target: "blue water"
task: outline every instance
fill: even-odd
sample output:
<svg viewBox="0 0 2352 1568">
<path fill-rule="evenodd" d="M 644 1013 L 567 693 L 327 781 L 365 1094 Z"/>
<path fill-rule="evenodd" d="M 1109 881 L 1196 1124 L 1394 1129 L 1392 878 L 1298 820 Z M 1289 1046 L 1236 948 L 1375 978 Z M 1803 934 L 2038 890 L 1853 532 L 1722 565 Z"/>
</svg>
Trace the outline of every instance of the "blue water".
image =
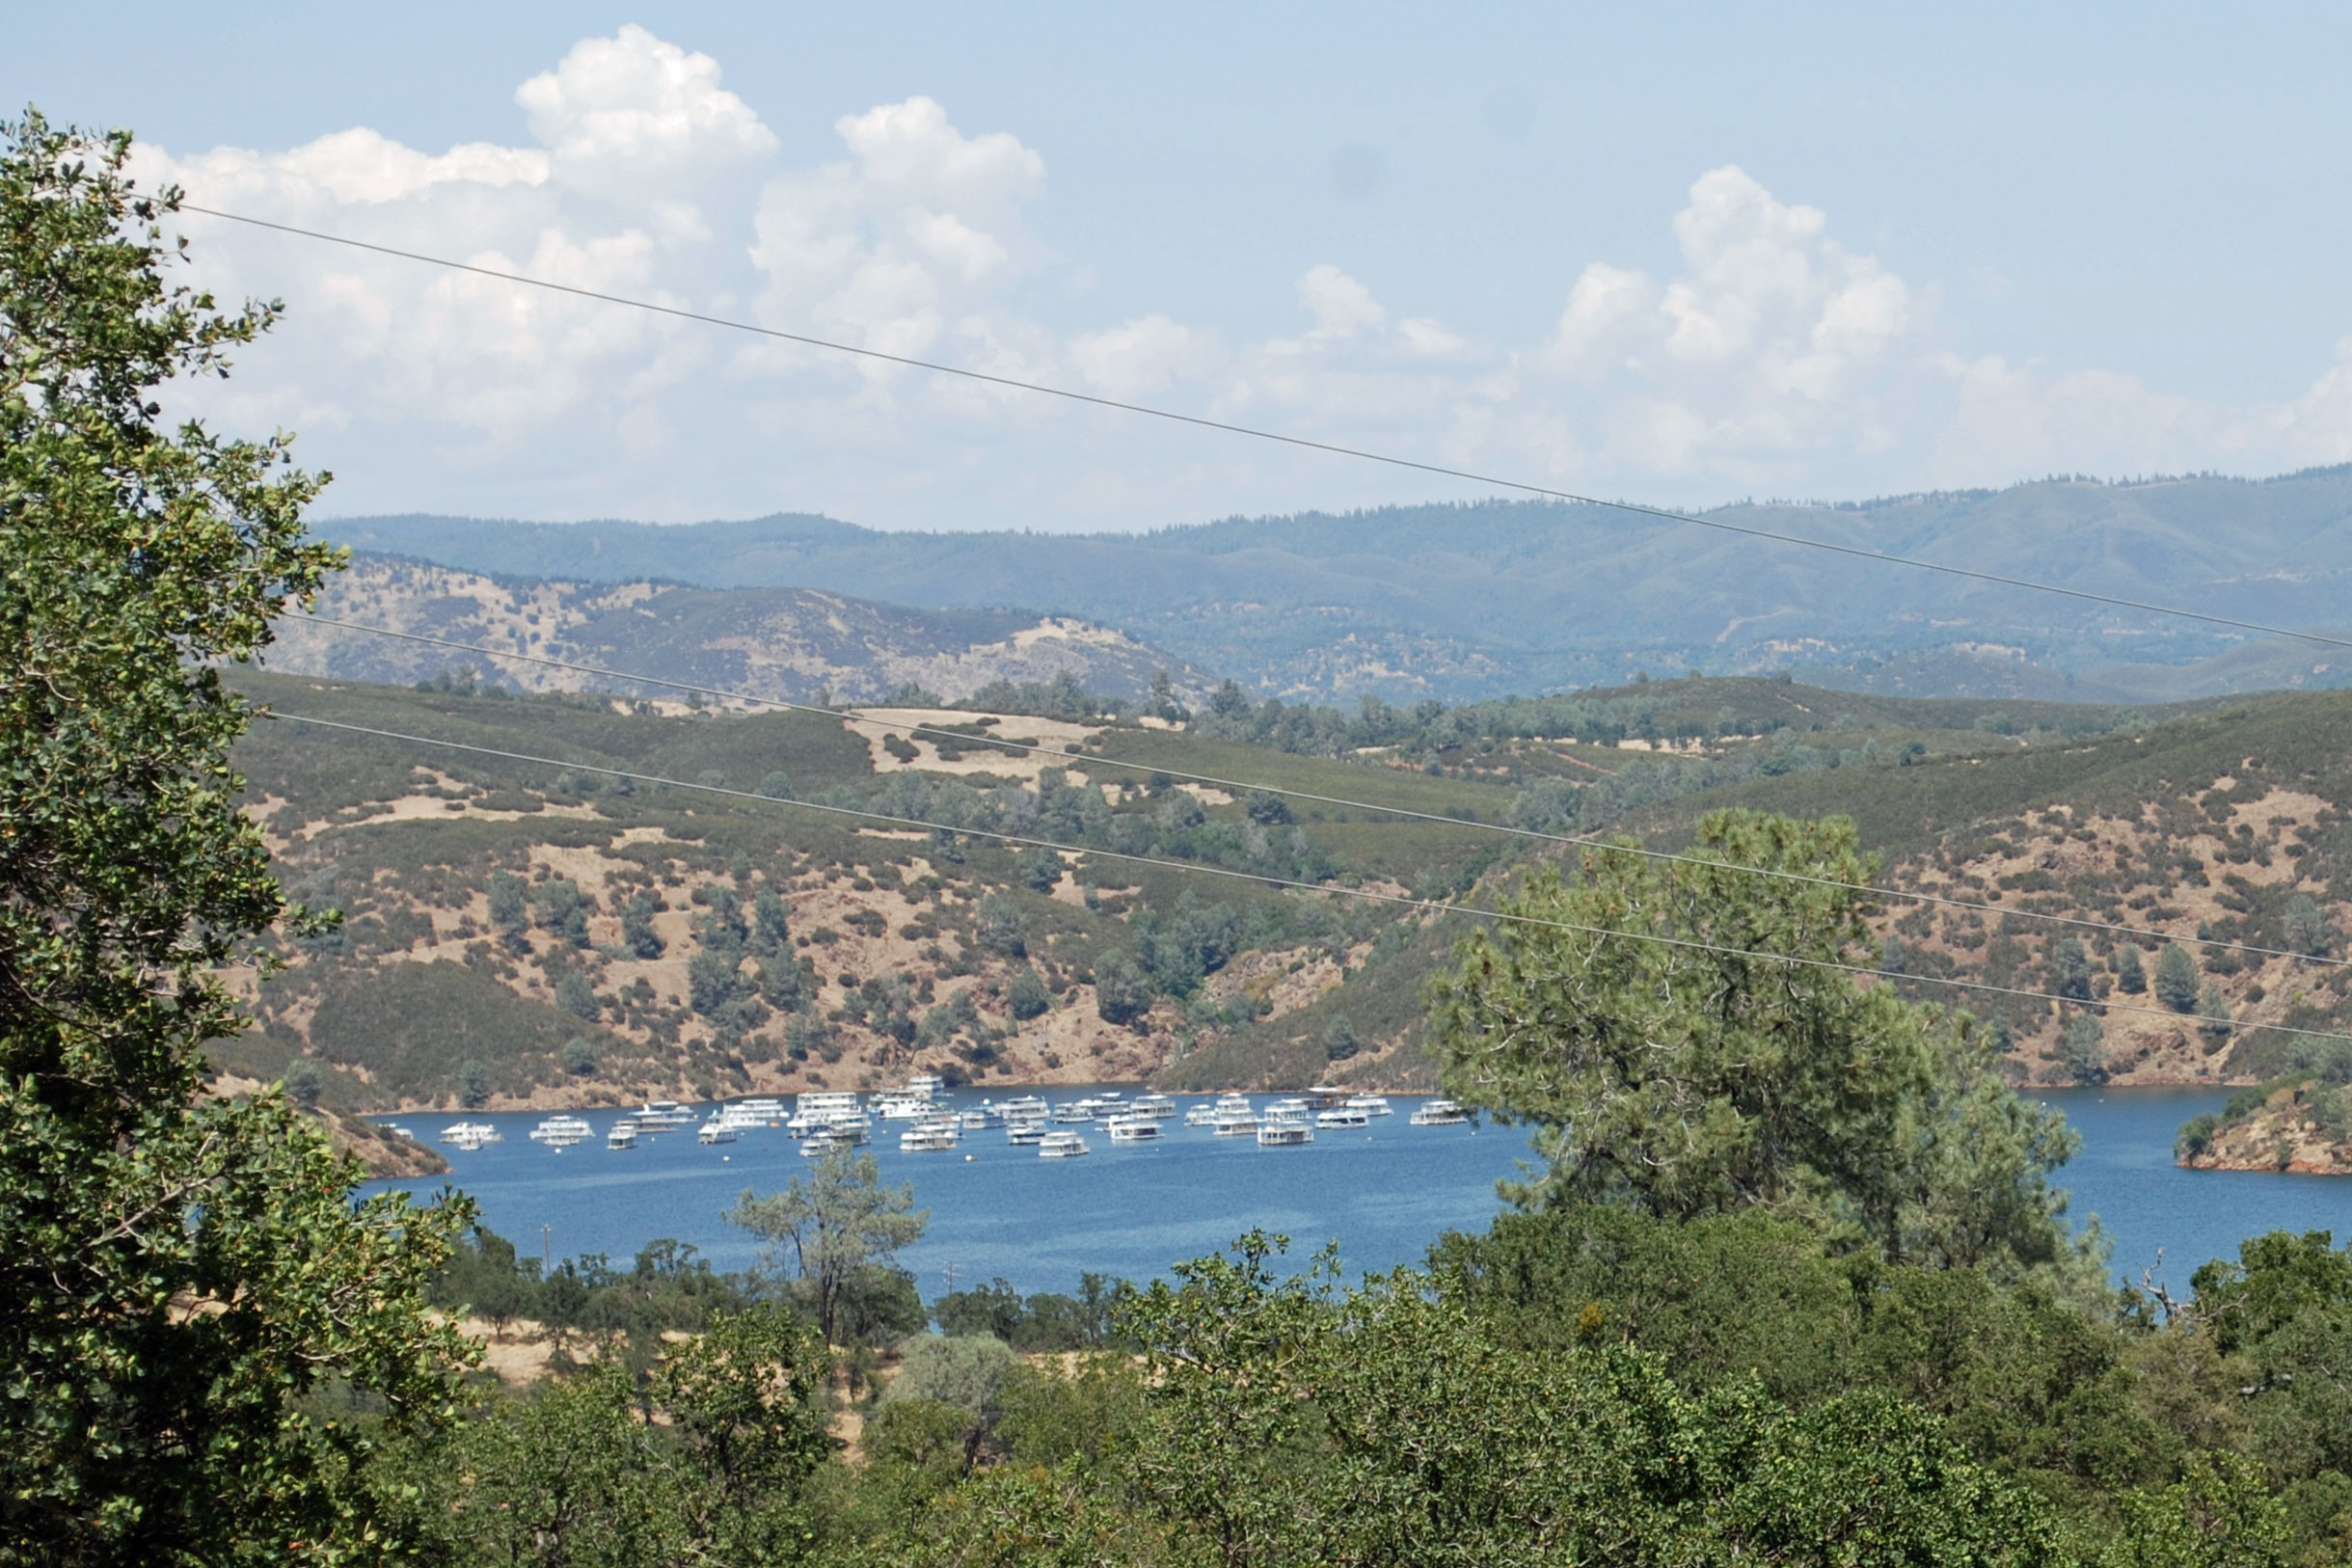
<svg viewBox="0 0 2352 1568">
<path fill-rule="evenodd" d="M 1419 1262 L 1441 1230 L 1483 1227 L 1500 1205 L 1495 1185 L 1530 1155 L 1523 1128 L 1408 1126 L 1417 1098 L 1394 1095 L 1395 1113 L 1353 1133 L 1320 1128 L 1311 1146 L 1274 1149 L 1167 1121 L 1158 1144 L 1114 1146 L 1099 1129 L 1082 1129 L 1092 1152 L 1074 1160 L 1040 1160 L 1036 1149 L 1010 1146 L 1002 1129 L 966 1132 L 956 1153 L 902 1153 L 895 1145 L 905 1122 L 877 1122 L 871 1146 L 885 1183 L 913 1182 L 916 1203 L 931 1213 L 924 1239 L 901 1255 L 928 1299 L 943 1292 L 951 1266 L 958 1285 L 1002 1276 L 1022 1291 L 1071 1290 L 1085 1271 L 1143 1281 L 1164 1274 L 1172 1262 L 1217 1251 L 1253 1227 L 1288 1234 L 1298 1257 L 1337 1239 L 1349 1275 Z M 446 1113 L 392 1118 L 429 1142 L 453 1120 L 491 1121 L 505 1140 L 471 1152 L 440 1146 L 453 1168 L 447 1178 L 369 1184 L 430 1195 L 446 1179 L 478 1200 L 484 1224 L 529 1255 L 605 1254 L 623 1263 L 652 1238 L 674 1237 L 693 1244 L 722 1271 L 753 1264 L 757 1244 L 719 1217 L 743 1190 L 775 1191 L 808 1166 L 783 1130 L 748 1131 L 734 1145 L 699 1147 L 691 1130 L 664 1135 L 626 1151 L 607 1151 L 601 1138 L 619 1112 L 586 1114 L 597 1139 L 556 1153 L 527 1138 L 543 1112 L 456 1116 Z M 952 1096 L 960 1106 L 980 1103 L 981 1094 L 964 1090 Z"/>
<path fill-rule="evenodd" d="M 2240 1240 L 2274 1230 L 2332 1231 L 2339 1243 L 2352 1235 L 2352 1177 L 2187 1170 L 2174 1164 L 2174 1141 L 2181 1123 L 2202 1113 L 2218 1111 L 2230 1095 L 2228 1090 L 2139 1088 L 2041 1091 L 2036 1097 L 2062 1110 L 2082 1138 L 2082 1150 L 2055 1178 L 2073 1195 L 2069 1212 L 2079 1222 L 2095 1213 L 2114 1241 L 2112 1259 L 2118 1276 L 2133 1283 L 2162 1259 L 2153 1277 L 2183 1296 L 2191 1274 L 2207 1259 L 2235 1257 Z"/>
<path fill-rule="evenodd" d="M 1296 1255 L 1336 1239 L 1350 1275 L 1418 1262 L 1442 1230 L 1482 1228 L 1500 1206 L 1494 1185 L 1530 1154 L 1520 1128 L 1407 1126 L 1415 1099 L 1395 1096 L 1396 1114 L 1355 1133 L 1321 1130 L 1311 1147 L 1270 1149 L 1170 1122 L 1159 1145 L 1116 1146 L 1091 1128 L 1087 1157 L 1052 1162 L 1007 1144 L 1001 1130 L 969 1132 L 956 1154 L 902 1154 L 895 1146 L 901 1123 L 878 1123 L 873 1148 L 885 1182 L 910 1182 L 931 1222 L 922 1241 L 903 1255 L 928 1299 L 944 1290 L 951 1266 L 958 1284 L 1002 1276 L 1023 1292 L 1072 1289 L 1082 1271 L 1149 1280 L 1175 1261 L 1216 1250 L 1254 1226 L 1291 1234 Z M 736 1145 L 701 1148 L 689 1130 L 611 1153 L 600 1142 L 615 1112 L 589 1115 L 598 1140 L 554 1153 L 527 1138 L 540 1112 L 467 1118 L 498 1123 L 506 1141 L 471 1152 L 450 1149 L 451 1181 L 480 1202 L 484 1223 L 529 1254 L 605 1254 L 623 1263 L 649 1240 L 671 1236 L 693 1244 L 721 1270 L 754 1262 L 753 1241 L 719 1218 L 742 1190 L 775 1191 L 807 1165 L 782 1131 L 747 1132 Z M 2116 1273 L 2132 1281 L 2163 1257 L 2156 1277 L 2180 1293 L 2199 1263 L 2234 1254 L 2241 1238 L 2274 1229 L 2352 1234 L 2352 1178 L 2181 1170 L 2171 1162 L 2178 1124 L 2224 1102 L 2226 1090 L 2104 1089 L 2043 1092 L 2083 1135 L 2083 1151 L 2059 1176 L 2078 1223 L 2095 1213 L 2113 1239 Z M 444 1113 L 396 1119 L 429 1141 L 455 1117 Z M 430 1194 L 439 1179 L 369 1185 Z"/>
</svg>

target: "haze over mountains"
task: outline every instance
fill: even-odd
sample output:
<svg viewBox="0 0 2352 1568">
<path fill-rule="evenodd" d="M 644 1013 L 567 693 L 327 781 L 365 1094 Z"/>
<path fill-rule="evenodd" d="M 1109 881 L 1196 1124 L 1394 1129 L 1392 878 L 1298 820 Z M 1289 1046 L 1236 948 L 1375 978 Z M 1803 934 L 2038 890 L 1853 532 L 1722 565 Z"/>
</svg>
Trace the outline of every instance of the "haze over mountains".
<svg viewBox="0 0 2352 1568">
<path fill-rule="evenodd" d="M 1216 522 L 1146 533 L 883 532 L 807 514 L 679 526 L 608 522 L 545 524 L 422 516 L 350 518 L 323 529 L 354 549 L 523 581 L 686 584 L 721 593 L 792 587 L 934 612 L 1021 612 L 969 628 L 977 644 L 1050 616 L 1076 617 L 1134 639 L 1104 675 L 1124 691 L 1160 661 L 1195 682 L 1204 671 L 1286 699 L 1464 700 L 1623 680 L 1636 669 L 1733 673 L 1790 668 L 1819 684 L 1927 695 L 2006 695 L 2161 701 L 2232 690 L 2345 684 L 2352 661 L 2320 648 L 1579 504 L 1491 500 Z M 1833 505 L 1743 503 L 1706 515 L 1724 522 L 2292 628 L 2341 626 L 2352 560 L 2352 466 L 2258 480 L 2201 476 L 2118 483 L 2069 479 Z"/>
</svg>

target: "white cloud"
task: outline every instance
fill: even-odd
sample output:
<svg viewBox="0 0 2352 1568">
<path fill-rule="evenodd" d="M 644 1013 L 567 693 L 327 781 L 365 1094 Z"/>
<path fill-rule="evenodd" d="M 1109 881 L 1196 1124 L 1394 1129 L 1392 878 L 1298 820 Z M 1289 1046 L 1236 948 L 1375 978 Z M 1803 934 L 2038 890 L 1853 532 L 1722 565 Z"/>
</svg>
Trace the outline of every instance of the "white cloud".
<svg viewBox="0 0 2352 1568">
<path fill-rule="evenodd" d="M 633 26 L 581 42 L 517 91 L 533 144 L 415 149 L 360 126 L 280 150 L 141 151 L 142 177 L 179 179 L 204 204 L 858 345 L 1572 488 L 1691 502 L 1749 492 L 1854 495 L 2067 470 L 2276 469 L 2352 457 L 2352 338 L 2307 390 L 2264 406 L 2226 407 L 2173 395 L 2096 368 L 2061 370 L 1940 340 L 1934 290 L 1841 243 L 1823 210 L 1784 201 L 1734 165 L 1701 174 L 1670 223 L 1678 259 L 1660 277 L 1603 258 L 1566 258 L 1560 311 L 1519 341 L 1482 341 L 1428 311 L 1394 308 L 1357 271 L 1324 260 L 1296 279 L 1297 329 L 1252 341 L 1149 308 L 1106 324 L 1066 324 L 1087 258 L 1057 257 L 1030 229 L 1047 188 L 1044 157 L 1006 130 L 966 131 L 925 95 L 837 116 L 838 155 L 816 165 L 783 165 L 773 130 L 722 82 L 718 64 Z M 338 509 L 421 507 L 543 515 L 697 516 L 805 507 L 892 525 L 1116 526 L 1424 493 L 1383 473 L 581 300 L 189 217 L 203 281 L 226 295 L 284 296 L 290 318 L 228 387 L 191 395 L 220 420 L 310 430 L 310 457 L 338 469 Z"/>
<path fill-rule="evenodd" d="M 618 179 L 640 181 L 699 175 L 714 163 L 764 157 L 775 150 L 776 137 L 740 97 L 720 87 L 719 65 L 708 55 L 688 53 L 632 23 L 609 39 L 588 39 L 575 45 L 554 70 L 530 78 L 518 89 L 514 100 L 526 111 L 531 133 L 550 150 L 559 176 L 600 189 Z"/>
<path fill-rule="evenodd" d="M 1211 336 L 1177 324 L 1163 314 L 1152 313 L 1103 331 L 1080 335 L 1070 343 L 1069 356 L 1092 390 L 1124 400 L 1157 392 L 1177 382 L 1198 381 L 1219 367 L 1225 358 Z"/>
</svg>

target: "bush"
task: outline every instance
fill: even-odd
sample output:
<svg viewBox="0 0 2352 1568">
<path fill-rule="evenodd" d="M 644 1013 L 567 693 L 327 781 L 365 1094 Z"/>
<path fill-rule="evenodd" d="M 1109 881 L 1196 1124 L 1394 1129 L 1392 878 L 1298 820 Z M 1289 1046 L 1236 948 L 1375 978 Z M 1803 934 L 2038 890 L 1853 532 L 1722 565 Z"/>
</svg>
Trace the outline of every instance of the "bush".
<svg viewBox="0 0 2352 1568">
<path fill-rule="evenodd" d="M 885 1404 L 914 1399 L 931 1399 L 983 1419 L 993 1419 L 997 1398 L 1014 1363 L 1010 1346 L 991 1335 L 967 1335 L 955 1337 L 922 1336 L 908 1344 L 899 1372 L 882 1398 Z"/>
<path fill-rule="evenodd" d="M 529 917 L 524 887 L 520 879 L 508 874 L 499 873 L 490 878 L 487 894 L 488 917 L 492 926 L 512 943 L 519 943 L 527 935 Z"/>
<path fill-rule="evenodd" d="M 981 902 L 976 918 L 976 938 L 981 946 L 1005 958 L 1015 959 L 1025 957 L 1027 952 L 1024 927 L 1019 910 L 1011 900 L 1000 895 L 991 895 Z"/>
<path fill-rule="evenodd" d="M 689 1004 L 694 1012 L 706 1016 L 716 1015 L 743 993 L 744 982 L 739 971 L 741 960 L 731 953 L 705 950 L 695 954 L 689 961 L 688 971 Z"/>
<path fill-rule="evenodd" d="M 2103 1083 L 2108 1076 L 2103 1048 L 2103 1028 L 2097 1016 L 2087 1011 L 2076 1013 L 2063 1032 L 2058 1051 L 2059 1064 L 2078 1083 L 2089 1085 Z"/>
<path fill-rule="evenodd" d="M 1250 821 L 1264 825 L 1289 825 L 1295 819 L 1284 796 L 1265 790 L 1251 790 L 1246 798 L 1245 810 Z"/>
<path fill-rule="evenodd" d="M 469 1109 L 480 1107 L 488 1101 L 490 1091 L 488 1068 L 480 1060 L 470 1058 L 460 1065 L 456 1077 L 456 1092 L 460 1104 Z"/>
<path fill-rule="evenodd" d="M 1097 1011 L 1104 1021 L 1117 1025 L 1130 1024 L 1145 1015 L 1150 1006 L 1151 995 L 1142 970 L 1125 952 L 1112 948 L 1095 960 L 1094 967 Z"/>
<path fill-rule="evenodd" d="M 2195 960 L 2177 944 L 2168 943 L 2159 954 L 2154 980 L 2154 994 L 2160 1003 L 2177 1013 L 2188 1014 L 2195 1010 L 2199 995 L 2199 974 Z"/>
<path fill-rule="evenodd" d="M 317 1065 L 307 1058 L 298 1057 L 289 1063 L 281 1081 L 287 1097 L 305 1110 L 315 1110 L 323 1090 L 323 1077 Z"/>
<path fill-rule="evenodd" d="M 1048 893 L 1060 883 L 1067 871 L 1059 852 L 1039 846 L 1026 852 L 1017 859 L 1017 871 L 1023 884 L 1040 893 Z"/>
<path fill-rule="evenodd" d="M 2218 1047 L 2232 1032 L 2230 1016 L 2226 998 L 2215 984 L 2206 982 L 2197 996 L 2196 1009 L 2200 1031 L 2207 1041 L 2209 1049 Z"/>
<path fill-rule="evenodd" d="M 1014 975 L 1008 989 L 1008 1002 L 1013 1016 L 1018 1021 L 1027 1021 L 1044 1014 L 1051 1008 L 1051 993 L 1041 978 L 1033 968 L 1024 967 Z"/>
<path fill-rule="evenodd" d="M 637 894 L 624 906 L 621 916 L 622 944 L 633 957 L 642 960 L 659 959 L 665 950 L 665 941 L 657 933 L 652 918 L 661 906 L 650 895 Z"/>
<path fill-rule="evenodd" d="M 1334 1014 L 1323 1033 L 1323 1048 L 1327 1060 L 1337 1062 L 1351 1058 L 1361 1050 L 1362 1043 L 1350 1019 L 1343 1014 Z"/>
<path fill-rule="evenodd" d="M 781 770 L 768 771 L 761 779 L 758 788 L 758 794 L 772 799 L 786 799 L 792 797 L 792 785 L 789 776 Z"/>
<path fill-rule="evenodd" d="M 585 1038 L 575 1037 L 564 1045 L 560 1054 L 560 1063 L 565 1071 L 575 1076 L 589 1076 L 597 1070 L 598 1061 L 593 1047 Z"/>
<path fill-rule="evenodd" d="M 567 971 L 554 987 L 555 1002 L 566 1011 L 586 1021 L 594 1021 L 602 1014 L 602 1004 L 588 979 L 578 971 Z"/>
</svg>

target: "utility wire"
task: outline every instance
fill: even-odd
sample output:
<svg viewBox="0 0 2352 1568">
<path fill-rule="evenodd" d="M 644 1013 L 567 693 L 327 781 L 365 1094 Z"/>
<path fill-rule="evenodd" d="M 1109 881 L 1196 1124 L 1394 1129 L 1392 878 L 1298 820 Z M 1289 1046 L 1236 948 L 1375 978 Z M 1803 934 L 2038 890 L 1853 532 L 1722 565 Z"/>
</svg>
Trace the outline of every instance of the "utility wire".
<svg viewBox="0 0 2352 1568">
<path fill-rule="evenodd" d="M 1900 978 L 1974 992 L 2154 1017 L 2178 1023 L 2184 1016 L 2164 1009 L 2108 1002 L 2087 1003 L 2056 994 L 1946 977 L 1891 976 L 1882 970 L 1852 962 L 1757 951 L 1651 933 L 1632 932 L 1354 887 L 1309 882 L 1305 879 L 1081 846 L 997 830 L 956 827 L 920 819 L 808 801 L 776 798 L 730 787 L 680 780 L 595 764 L 570 761 L 273 710 L 271 717 L 373 738 L 443 748 L 509 761 L 620 778 L 641 783 L 906 827 L 996 841 L 1011 846 L 1032 848 L 1324 895 L 1348 897 L 1440 915 L 1446 914 L 1612 939 L 1630 940 L 1682 950 L 1859 976 L 1880 981 Z M 2198 1023 L 2322 1040 L 2343 1040 L 2341 1034 L 2245 1020 L 2198 1018 Z"/>
<path fill-rule="evenodd" d="M 2352 648 L 2352 638 L 2338 637 L 1861 548 L 1655 506 L 1590 496 L 1504 477 L 1202 417 L 789 332 L 743 320 L 701 312 L 182 202 L 177 209 L 380 255 L 864 359 L 1309 450 L 1744 536 L 2118 608 L 2341 648 Z"/>
<path fill-rule="evenodd" d="M 1062 751 L 1036 743 L 988 737 L 987 747 L 1068 758 L 1090 767 L 1105 766 L 1238 792 L 1257 791 L 1295 799 L 1502 834 L 1546 844 L 1621 850 L 1660 862 L 1720 868 L 1727 863 L 1686 854 L 1613 844 L 1598 835 L 1558 834 L 1499 823 L 1474 822 L 1410 807 L 1385 805 L 1099 756 Z M 2352 960 L 2203 937 L 2175 938 L 2167 933 L 1917 891 L 1849 882 L 1774 868 L 1733 867 L 1753 876 L 1991 915 L 2014 916 L 2117 936 L 2188 941 L 2203 948 L 2263 958 L 2281 958 L 2320 966 L 2352 967 Z M 636 682 L 735 702 L 840 718 L 839 710 L 635 673 L 299 611 L 285 611 L 286 618 L 621 681 Z M 969 735 L 927 725 L 860 716 L 859 721 L 919 737 L 965 743 L 975 739 Z"/>
</svg>

